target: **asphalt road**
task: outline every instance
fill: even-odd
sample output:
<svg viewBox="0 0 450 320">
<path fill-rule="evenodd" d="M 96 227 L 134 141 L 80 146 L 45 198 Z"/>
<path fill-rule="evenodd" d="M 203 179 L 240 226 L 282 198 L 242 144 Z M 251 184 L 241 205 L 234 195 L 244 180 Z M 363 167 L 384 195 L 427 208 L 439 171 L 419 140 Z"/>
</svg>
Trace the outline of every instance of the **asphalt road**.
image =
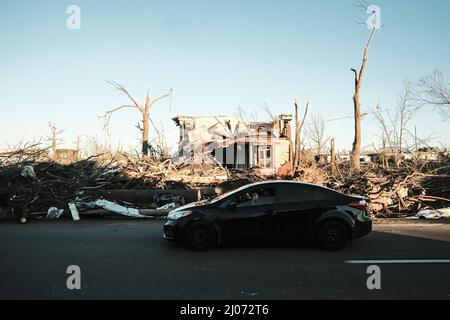
<svg viewBox="0 0 450 320">
<path fill-rule="evenodd" d="M 176 246 L 162 239 L 161 234 L 162 220 L 95 220 L 89 219 L 76 223 L 68 221 L 42 222 L 32 222 L 26 225 L 0 223 L 0 299 L 7 299 L 103 299 L 107 298 L 168 299 L 311 299 L 319 298 L 358 299 L 406 299 L 427 298 L 450 299 L 450 263 L 435 263 L 434 259 L 450 259 L 450 224 L 432 223 L 381 223 L 374 226 L 375 231 L 368 236 L 357 241 L 341 252 L 325 252 L 313 247 L 247 246 L 227 246 L 204 252 L 193 252 Z M 377 264 L 380 268 L 381 290 L 369 290 L 366 285 L 368 265 L 375 263 L 360 261 L 375 259 L 432 259 L 427 263 Z M 78 265 L 81 269 L 81 290 L 68 290 L 66 284 L 67 277 L 66 270 L 69 265 Z M 349 264 L 347 260 L 358 260 L 361 264 Z"/>
</svg>

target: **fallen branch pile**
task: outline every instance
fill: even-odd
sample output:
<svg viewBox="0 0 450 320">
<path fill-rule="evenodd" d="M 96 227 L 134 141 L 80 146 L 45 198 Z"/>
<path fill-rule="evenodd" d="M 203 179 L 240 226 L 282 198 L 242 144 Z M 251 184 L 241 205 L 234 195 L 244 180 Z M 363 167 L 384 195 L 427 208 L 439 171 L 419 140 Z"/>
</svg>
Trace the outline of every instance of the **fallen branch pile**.
<svg viewBox="0 0 450 320">
<path fill-rule="evenodd" d="M 450 205 L 450 161 L 447 157 L 438 162 L 404 162 L 398 167 L 386 169 L 379 165 L 371 164 L 359 172 L 352 172 L 347 165 L 341 165 L 338 172 L 332 176 L 327 166 L 310 165 L 299 169 L 298 174 L 294 179 L 296 180 L 320 184 L 345 193 L 363 195 L 370 199 L 372 212 L 381 214 L 404 213 L 412 213 L 425 208 L 440 208 Z"/>
<path fill-rule="evenodd" d="M 92 157 L 67 165 L 52 162 L 39 151 L 34 151 L 30 148 L 9 153 L 0 153 L 0 213 L 6 213 L 10 216 L 20 217 L 30 212 L 47 211 L 49 207 L 66 208 L 68 203 L 74 201 L 92 201 L 97 199 L 103 190 L 190 189 L 197 187 L 218 187 L 222 193 L 245 183 L 262 180 L 255 169 L 230 170 L 213 161 L 196 161 L 192 159 L 176 164 L 172 160 L 158 161 L 149 157 L 139 157 L 122 154 L 113 158 Z M 437 162 L 404 162 L 398 167 L 386 169 L 381 166 L 372 164 L 357 173 L 350 171 L 348 165 L 341 165 L 331 175 L 330 164 L 311 164 L 302 166 L 297 169 L 294 180 L 315 183 L 329 187 L 345 193 L 364 195 L 371 200 L 371 208 L 374 213 L 384 214 L 397 213 L 410 213 L 430 207 L 437 208 L 450 205 L 450 160 L 446 157 Z"/>
<path fill-rule="evenodd" d="M 250 182 L 258 179 L 251 171 L 235 170 L 230 171 L 216 164 L 198 164 L 185 162 L 177 165 L 173 164 L 170 159 L 160 162 L 150 157 L 139 157 L 122 154 L 111 157 L 94 156 L 71 164 L 62 164 L 51 161 L 46 157 L 41 157 L 40 152 L 29 149 L 0 154 L 0 213 L 16 217 L 25 217 L 32 212 L 46 212 L 50 207 L 67 208 L 68 202 L 77 201 L 93 201 L 99 198 L 103 190 L 187 189 L 208 186 L 214 187 L 224 181 L 231 180 L 245 179 Z M 152 198 L 147 201 L 152 202 Z"/>
</svg>

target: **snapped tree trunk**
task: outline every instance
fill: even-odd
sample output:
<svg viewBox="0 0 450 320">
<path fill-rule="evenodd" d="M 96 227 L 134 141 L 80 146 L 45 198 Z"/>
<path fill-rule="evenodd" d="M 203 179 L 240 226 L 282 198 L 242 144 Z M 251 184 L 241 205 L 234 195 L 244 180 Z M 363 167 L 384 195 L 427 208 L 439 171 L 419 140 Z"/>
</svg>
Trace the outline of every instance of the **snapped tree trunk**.
<svg viewBox="0 0 450 320">
<path fill-rule="evenodd" d="M 363 78 L 365 71 L 368 58 L 368 54 L 370 45 L 376 30 L 377 29 L 373 28 L 368 41 L 365 47 L 361 67 L 359 72 L 355 69 L 350 69 L 354 72 L 355 78 L 355 89 L 353 98 L 354 108 L 354 118 L 355 122 L 354 129 L 355 129 L 351 163 L 353 169 L 359 172 L 360 168 L 361 140 L 361 121 L 360 98 L 360 92 Z"/>
<path fill-rule="evenodd" d="M 389 163 L 386 154 L 386 138 L 383 132 L 382 139 L 382 148 L 383 148 L 382 152 L 382 156 L 383 166 L 385 168 L 389 168 Z"/>
<path fill-rule="evenodd" d="M 295 149 L 294 154 L 295 154 L 293 163 L 294 163 L 293 170 L 295 173 L 295 170 L 298 166 L 300 164 L 301 152 L 301 131 L 304 124 L 308 112 L 309 104 L 309 98 L 308 100 L 305 107 L 305 111 L 303 115 L 303 117 L 301 121 L 299 121 L 298 117 L 298 113 L 300 105 L 300 103 L 298 99 L 296 99 L 295 104 Z"/>
<path fill-rule="evenodd" d="M 332 175 L 334 175 L 336 171 L 336 165 L 335 148 L 335 138 L 331 139 L 331 158 L 331 169 Z"/>
<path fill-rule="evenodd" d="M 148 155 L 149 145 L 148 141 L 149 137 L 149 114 L 144 112 L 143 117 L 142 139 L 142 154 L 144 155 Z"/>
<path fill-rule="evenodd" d="M 53 129 L 52 132 L 52 148 L 51 146 L 52 152 L 52 157 L 55 157 L 56 149 L 56 144 L 57 146 L 56 139 L 56 129 Z"/>
<path fill-rule="evenodd" d="M 51 133 L 49 138 L 51 142 L 51 157 L 54 158 L 56 157 L 56 151 L 58 144 L 58 135 L 62 133 L 65 130 L 57 130 L 56 126 L 50 122 L 49 121 L 48 125 L 51 130 Z"/>
<path fill-rule="evenodd" d="M 352 168 L 355 170 L 360 170 L 360 166 L 361 134 L 361 114 L 360 110 L 359 89 L 357 92 L 355 89 L 355 94 L 353 98 L 354 104 L 354 122 L 355 120 L 354 129 L 354 140 L 352 150 Z"/>
<path fill-rule="evenodd" d="M 149 94 L 149 90 L 147 90 L 145 105 L 139 104 L 131 95 L 124 86 L 112 81 L 107 81 L 117 89 L 128 97 L 132 103 L 128 104 L 121 105 L 117 107 L 107 111 L 100 117 L 105 119 L 105 127 L 108 127 L 110 119 L 112 114 L 117 111 L 126 108 L 132 108 L 138 110 L 142 117 L 142 128 L 139 122 L 136 127 L 141 131 L 142 137 L 142 151 L 141 149 L 143 155 L 148 155 L 149 151 L 149 124 L 151 120 L 149 116 L 149 112 L 152 105 L 153 105 L 160 100 L 172 95 L 172 89 L 169 90 L 169 92 L 155 99 L 151 100 Z"/>
<path fill-rule="evenodd" d="M 295 150 L 294 163 L 293 168 L 295 169 L 298 165 L 300 158 L 300 124 L 298 118 L 298 101 L 296 101 L 295 104 Z"/>
</svg>

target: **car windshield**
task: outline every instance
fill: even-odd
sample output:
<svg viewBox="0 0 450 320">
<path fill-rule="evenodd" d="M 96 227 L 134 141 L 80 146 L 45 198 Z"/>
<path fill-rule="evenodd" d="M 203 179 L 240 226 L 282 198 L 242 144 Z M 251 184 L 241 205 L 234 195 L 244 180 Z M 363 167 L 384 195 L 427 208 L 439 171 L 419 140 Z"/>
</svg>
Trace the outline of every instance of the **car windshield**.
<svg viewBox="0 0 450 320">
<path fill-rule="evenodd" d="M 211 200 L 210 199 L 210 203 L 214 203 L 219 201 L 231 195 L 241 191 L 248 187 L 248 185 L 244 185 L 244 186 L 238 188 L 224 193 L 216 197 Z"/>
</svg>

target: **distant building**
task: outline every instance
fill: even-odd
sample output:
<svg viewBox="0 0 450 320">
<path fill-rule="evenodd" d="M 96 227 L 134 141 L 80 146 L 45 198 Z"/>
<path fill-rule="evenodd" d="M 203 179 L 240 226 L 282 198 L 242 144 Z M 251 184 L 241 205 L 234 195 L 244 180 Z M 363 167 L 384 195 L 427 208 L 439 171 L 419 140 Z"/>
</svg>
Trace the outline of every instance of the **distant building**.
<svg viewBox="0 0 450 320">
<path fill-rule="evenodd" d="M 245 122 L 239 118 L 224 116 L 202 116 L 198 117 L 186 116 L 172 118 L 180 130 L 178 150 L 178 156 L 184 158 L 193 158 L 197 161 L 206 163 L 212 159 L 229 168 L 245 168 L 258 167 L 263 175 L 288 175 L 291 170 L 292 152 L 290 123 L 292 115 L 278 115 L 272 122 Z"/>
<path fill-rule="evenodd" d="M 351 158 L 351 154 L 336 154 L 336 158 L 337 162 L 343 163 L 350 162 Z M 360 156 L 360 163 L 362 164 L 371 162 L 371 157 L 368 155 L 364 155 L 364 154 Z M 331 156 L 332 155 L 328 154 L 324 157 L 326 157 L 326 160 L 329 164 L 331 161 Z"/>
<path fill-rule="evenodd" d="M 445 151 L 438 148 L 434 148 L 430 147 L 431 148 L 419 148 L 417 152 L 414 154 L 417 160 L 418 159 L 424 161 L 435 161 L 439 160 L 439 157 L 441 153 L 445 153 L 443 152 Z"/>
<path fill-rule="evenodd" d="M 53 155 L 53 160 L 60 163 L 65 164 L 69 164 L 75 162 L 79 160 L 79 150 L 73 149 L 56 149 Z"/>
<path fill-rule="evenodd" d="M 351 160 L 351 155 L 349 154 L 338 154 L 337 157 L 339 161 L 344 163 L 346 162 L 350 162 Z M 330 156 L 330 163 L 331 161 L 331 154 Z"/>
<path fill-rule="evenodd" d="M 400 152 L 394 148 L 386 148 L 380 151 L 371 153 L 369 154 L 372 159 L 372 161 L 382 163 L 384 158 L 388 161 L 392 161 L 415 160 L 413 159 L 424 161 L 435 161 L 439 160 L 440 155 L 444 154 L 446 150 L 442 150 L 439 148 L 435 148 L 431 147 L 429 148 L 420 148 L 416 151 L 406 152 Z"/>
</svg>

